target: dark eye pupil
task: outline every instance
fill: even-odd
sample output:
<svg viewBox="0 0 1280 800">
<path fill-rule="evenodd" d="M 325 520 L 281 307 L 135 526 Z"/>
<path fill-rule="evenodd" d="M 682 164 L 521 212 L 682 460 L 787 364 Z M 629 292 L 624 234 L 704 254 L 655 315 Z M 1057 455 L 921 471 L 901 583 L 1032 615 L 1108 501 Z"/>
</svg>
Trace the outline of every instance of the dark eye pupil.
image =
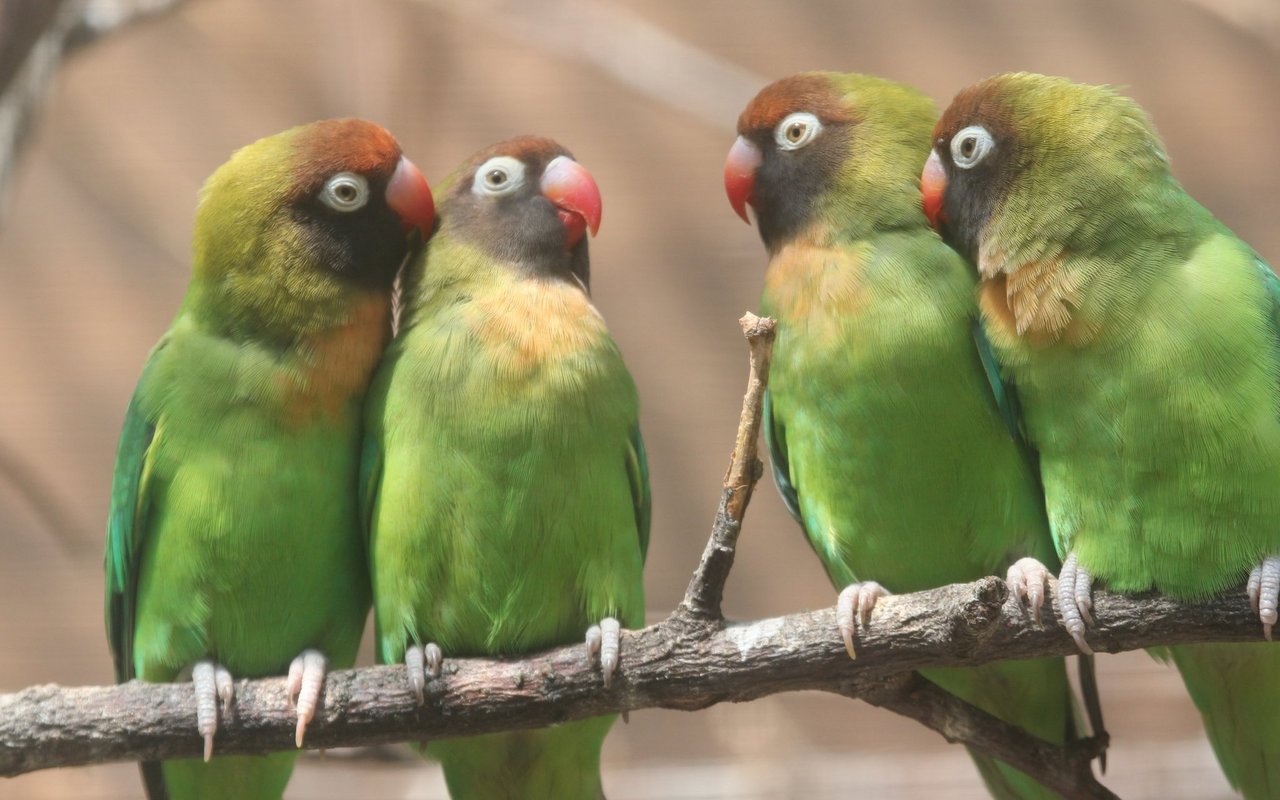
<svg viewBox="0 0 1280 800">
<path fill-rule="evenodd" d="M 349 202 L 354 200 L 356 195 L 356 191 L 354 187 L 349 184 L 343 183 L 334 188 L 338 199 Z"/>
<path fill-rule="evenodd" d="M 486 177 L 487 182 L 494 186 L 499 186 L 506 182 L 507 176 L 503 171 L 495 169 L 489 172 Z"/>
<path fill-rule="evenodd" d="M 962 155 L 963 155 L 967 158 L 972 157 L 976 149 L 977 140 L 973 137 L 968 137 L 962 141 L 961 148 Z"/>
<path fill-rule="evenodd" d="M 799 140 L 803 134 L 805 129 L 803 125 L 799 123 L 795 123 L 788 129 L 788 138 L 793 141 Z"/>
</svg>

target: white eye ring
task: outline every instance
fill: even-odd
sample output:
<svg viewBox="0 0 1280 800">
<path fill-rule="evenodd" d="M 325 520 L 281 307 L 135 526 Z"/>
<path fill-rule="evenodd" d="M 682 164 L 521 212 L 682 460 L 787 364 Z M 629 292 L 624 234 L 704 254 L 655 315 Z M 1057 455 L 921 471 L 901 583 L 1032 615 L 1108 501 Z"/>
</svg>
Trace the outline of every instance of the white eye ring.
<svg viewBox="0 0 1280 800">
<path fill-rule="evenodd" d="M 472 190 L 474 194 L 481 196 L 503 196 L 513 193 L 523 186 L 525 178 L 525 164 L 518 159 L 508 156 L 496 156 L 488 160 L 477 169 L 474 175 Z"/>
<path fill-rule="evenodd" d="M 799 149 L 811 143 L 822 130 L 823 126 L 814 114 L 807 112 L 797 112 L 789 115 L 781 121 L 775 130 L 775 141 L 781 149 L 790 151 Z"/>
<path fill-rule="evenodd" d="M 970 169 L 979 163 L 995 149 L 995 141 L 989 132 L 983 127 L 979 125 L 971 125 L 961 130 L 952 137 L 950 145 L 951 156 L 955 165 L 962 169 Z"/>
<path fill-rule="evenodd" d="M 320 198 L 323 203 L 334 210 L 345 213 L 356 211 L 367 204 L 369 196 L 369 190 L 367 181 L 363 176 L 349 172 L 342 172 L 329 177 L 320 193 Z"/>
</svg>

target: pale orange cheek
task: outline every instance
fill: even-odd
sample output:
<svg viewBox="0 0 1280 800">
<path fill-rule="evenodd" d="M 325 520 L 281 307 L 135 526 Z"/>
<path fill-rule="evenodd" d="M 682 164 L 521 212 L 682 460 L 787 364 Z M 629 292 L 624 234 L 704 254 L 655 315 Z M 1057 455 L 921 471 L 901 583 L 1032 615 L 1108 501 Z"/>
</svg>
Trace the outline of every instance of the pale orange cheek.
<svg viewBox="0 0 1280 800">
<path fill-rule="evenodd" d="M 372 293 L 354 303 L 352 313 L 346 324 L 312 337 L 302 348 L 310 353 L 309 366 L 305 367 L 289 389 L 290 397 L 287 404 L 290 418 L 300 425 L 320 412 L 332 418 L 338 417 L 351 399 L 366 389 L 390 337 L 391 299 L 387 293 Z"/>
<path fill-rule="evenodd" d="M 524 380 L 528 374 L 546 365 L 571 357 L 593 346 L 605 331 L 603 319 L 582 290 L 567 283 L 548 281 L 522 281 L 517 285 L 505 287 L 503 291 L 476 298 L 471 308 L 472 328 L 488 353 L 493 353 L 513 380 Z"/>
<path fill-rule="evenodd" d="M 866 299 L 866 290 L 862 283 L 861 259 L 856 252 L 851 254 L 808 244 L 798 243 L 785 246 L 771 258 L 765 277 L 765 291 L 781 317 L 791 321 L 812 321 L 823 312 L 850 315 L 856 313 Z"/>
<path fill-rule="evenodd" d="M 1061 340 L 1076 346 L 1087 343 L 1097 333 L 1075 316 L 1082 296 L 1079 275 L 1062 266 L 1065 258 L 1059 257 L 1020 265 L 1012 271 L 989 270 L 990 277 L 980 282 L 979 301 L 986 322 L 1004 337 L 1023 339 L 1036 347 L 1045 347 Z"/>
</svg>

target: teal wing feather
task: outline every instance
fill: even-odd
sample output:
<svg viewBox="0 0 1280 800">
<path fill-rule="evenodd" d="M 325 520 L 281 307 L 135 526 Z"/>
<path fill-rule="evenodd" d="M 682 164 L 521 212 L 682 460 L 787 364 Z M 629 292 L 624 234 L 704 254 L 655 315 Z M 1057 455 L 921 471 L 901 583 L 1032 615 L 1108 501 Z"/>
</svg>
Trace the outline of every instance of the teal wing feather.
<svg viewBox="0 0 1280 800">
<path fill-rule="evenodd" d="M 148 453 L 155 436 L 155 427 L 141 409 L 140 391 L 136 391 L 128 406 L 117 452 L 108 524 L 105 560 L 106 584 L 106 625 L 118 683 L 134 678 L 133 656 L 134 617 L 140 553 L 147 533 L 150 503 L 146 477 Z"/>
<path fill-rule="evenodd" d="M 1271 306 L 1270 315 L 1273 322 L 1278 344 L 1280 341 L 1280 279 L 1267 263 L 1255 255 L 1255 262 L 1261 275 Z"/>
<path fill-rule="evenodd" d="M 133 658 L 134 621 L 140 557 L 147 534 L 152 501 L 147 478 L 149 453 L 156 436 L 155 424 L 145 415 L 140 396 L 146 373 L 144 369 L 143 377 L 128 406 L 117 450 L 108 522 L 105 558 L 106 588 L 106 626 L 117 682 L 125 682 L 135 677 Z M 139 764 L 146 796 L 151 800 L 168 800 L 169 796 L 159 762 L 147 761 Z M 149 365 L 163 346 L 163 341 L 153 354 Z"/>
<path fill-rule="evenodd" d="M 646 559 L 650 533 L 652 502 L 646 451 L 638 424 L 632 426 L 627 456 L 627 470 L 631 487 L 642 559 Z"/>
<path fill-rule="evenodd" d="M 800 510 L 797 491 L 791 480 L 789 472 L 789 463 L 786 450 L 785 431 L 773 413 L 771 390 L 766 390 L 763 402 L 764 424 L 766 443 L 769 450 L 774 481 L 785 506 L 793 518 L 803 527 L 804 523 Z"/>
<path fill-rule="evenodd" d="M 974 320 L 972 324 L 972 334 L 979 357 L 995 402 L 1001 417 L 1011 437 L 1026 451 L 1031 451 L 1023 432 L 1021 409 L 1015 385 L 1005 380 L 1001 374 L 1000 368 L 991 344 L 979 320 Z"/>
</svg>

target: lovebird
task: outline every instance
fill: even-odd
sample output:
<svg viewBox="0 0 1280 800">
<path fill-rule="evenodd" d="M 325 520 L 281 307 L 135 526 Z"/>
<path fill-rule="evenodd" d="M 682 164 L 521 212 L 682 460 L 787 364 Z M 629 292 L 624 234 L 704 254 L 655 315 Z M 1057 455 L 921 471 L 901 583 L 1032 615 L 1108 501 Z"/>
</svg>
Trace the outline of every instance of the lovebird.
<svg viewBox="0 0 1280 800">
<path fill-rule="evenodd" d="M 1024 557 L 1055 563 L 1035 466 L 1005 421 L 973 338 L 976 311 L 975 281 L 966 263 L 931 230 L 922 209 L 918 180 L 938 112 L 930 99 L 910 87 L 868 75 L 809 72 L 787 77 L 764 88 L 743 111 L 725 167 L 725 187 L 734 210 L 749 223 L 746 207 L 752 206 L 769 257 L 761 308 L 779 321 L 764 420 L 776 486 L 837 588 L 839 631 L 852 658 L 857 620 L 866 625 L 878 597 L 977 579 L 1006 569 L 1012 586 L 1038 610 L 1048 575 L 1045 567 Z M 956 695 L 1046 740 L 1060 744 L 1077 736 L 1074 702 L 1063 659 L 1049 658 L 960 669 L 926 669 L 922 674 Z M 992 795 L 1002 798 L 1056 797 L 1019 770 L 971 752 Z"/>
<path fill-rule="evenodd" d="M 642 569 L 649 534 L 650 504 L 646 458 L 638 424 L 638 393 L 616 345 L 590 298 L 587 233 L 598 231 L 602 201 L 594 178 L 559 143 L 526 136 L 501 142 L 472 156 L 436 189 L 440 221 L 423 257 L 405 268 L 403 324 L 378 370 L 370 395 L 363 472 L 369 523 L 377 653 L 381 663 L 403 663 L 420 703 L 428 677 L 439 675 L 442 656 L 512 656 L 585 640 L 586 657 L 598 661 L 607 687 L 617 666 L 620 626 L 639 627 L 644 615 Z M 603 797 L 599 757 L 613 715 L 543 729 L 437 741 L 427 751 L 440 761 L 454 800 L 538 797 L 591 800 Z"/>
<path fill-rule="evenodd" d="M 1057 593 L 1065 626 L 1086 652 L 1092 581 L 1124 594 L 1156 590 L 1181 600 L 1198 601 L 1245 583 L 1268 639 L 1275 622 L 1280 576 L 1280 282 L 1258 254 L 1201 206 L 1172 177 L 1166 149 L 1142 108 L 1111 89 L 1026 73 L 999 75 L 964 89 L 941 117 L 922 179 L 924 202 L 935 227 L 977 268 L 983 324 L 1006 379 L 1018 389 L 1026 435 L 1039 453 L 1049 522 L 1062 566 Z M 1248 798 L 1280 798 L 1280 648 L 1261 643 L 1169 647 L 1229 781 Z"/>
<path fill-rule="evenodd" d="M 358 495 L 362 400 L 391 330 L 392 283 L 399 268 L 434 224 L 433 199 L 427 183 L 387 130 L 361 120 L 340 118 L 297 127 L 241 148 L 205 182 L 195 222 L 192 279 L 176 318 L 150 354 L 126 414 L 116 459 L 106 543 L 106 624 L 118 681 L 195 681 L 197 730 L 204 739 L 204 758 L 141 765 L 149 798 L 280 798 L 293 768 L 295 752 L 210 760 L 219 717 L 233 702 L 233 679 L 288 674 L 290 702 L 297 706 L 297 745 L 315 712 L 327 665 L 353 666 L 370 599 Z"/>
</svg>

